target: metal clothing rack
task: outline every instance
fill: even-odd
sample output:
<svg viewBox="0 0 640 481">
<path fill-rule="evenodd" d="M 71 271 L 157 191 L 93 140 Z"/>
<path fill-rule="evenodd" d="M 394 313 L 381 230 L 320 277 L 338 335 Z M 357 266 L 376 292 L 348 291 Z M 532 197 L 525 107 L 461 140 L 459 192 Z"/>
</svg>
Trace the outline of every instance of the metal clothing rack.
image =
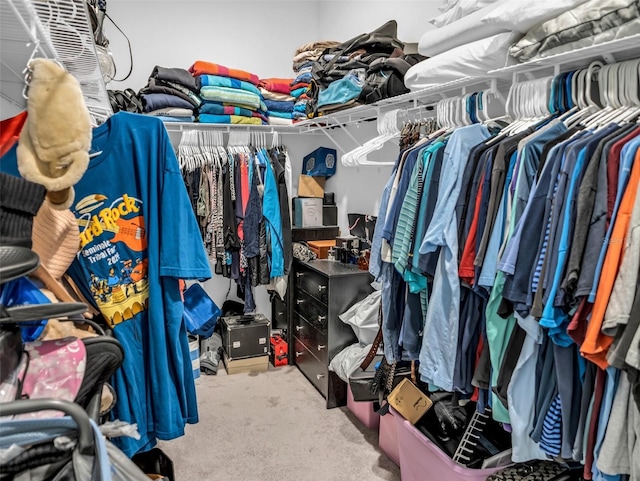
<svg viewBox="0 0 640 481">
<path fill-rule="evenodd" d="M 112 114 L 106 87 L 99 64 L 86 2 L 81 0 L 0 0 L 0 62 L 1 66 L 0 77 L 2 84 L 2 98 L 20 108 L 26 108 L 26 101 L 22 94 L 24 83 L 24 70 L 28 62 L 35 57 L 43 57 L 58 61 L 71 74 L 79 81 L 89 111 L 95 117 L 104 119 Z"/>
</svg>

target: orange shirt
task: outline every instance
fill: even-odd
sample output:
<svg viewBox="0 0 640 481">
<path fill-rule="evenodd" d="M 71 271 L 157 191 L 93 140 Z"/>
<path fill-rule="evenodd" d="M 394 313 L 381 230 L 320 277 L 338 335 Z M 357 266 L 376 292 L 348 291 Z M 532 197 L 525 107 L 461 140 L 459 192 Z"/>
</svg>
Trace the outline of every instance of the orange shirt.
<svg viewBox="0 0 640 481">
<path fill-rule="evenodd" d="M 620 265 L 631 216 L 640 185 L 640 148 L 636 153 L 628 184 L 622 198 L 604 261 L 591 316 L 584 341 L 580 349 L 581 354 L 587 359 L 597 364 L 600 368 L 605 369 L 609 366 L 606 357 L 609 348 L 613 342 L 613 338 L 602 333 L 601 328 L 608 303 Z"/>
</svg>

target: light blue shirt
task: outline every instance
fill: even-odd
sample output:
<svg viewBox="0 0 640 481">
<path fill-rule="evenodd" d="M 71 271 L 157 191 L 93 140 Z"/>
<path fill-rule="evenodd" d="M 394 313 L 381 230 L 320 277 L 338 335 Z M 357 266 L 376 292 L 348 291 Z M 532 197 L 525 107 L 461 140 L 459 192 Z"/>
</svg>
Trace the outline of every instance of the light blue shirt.
<svg viewBox="0 0 640 481">
<path fill-rule="evenodd" d="M 432 293 L 426 315 L 420 359 L 420 374 L 425 381 L 450 391 L 453 390 L 453 382 L 456 354 L 456 349 L 450 348 L 457 345 L 459 321 L 460 297 L 460 282 L 458 276 L 458 244 L 455 208 L 461 189 L 462 177 L 471 149 L 491 136 L 488 130 L 484 125 L 475 124 L 456 129 L 452 134 L 445 148 L 437 201 L 432 221 L 428 227 L 420 249 L 421 254 L 435 251 L 438 246 L 442 246 L 434 278 Z"/>
</svg>

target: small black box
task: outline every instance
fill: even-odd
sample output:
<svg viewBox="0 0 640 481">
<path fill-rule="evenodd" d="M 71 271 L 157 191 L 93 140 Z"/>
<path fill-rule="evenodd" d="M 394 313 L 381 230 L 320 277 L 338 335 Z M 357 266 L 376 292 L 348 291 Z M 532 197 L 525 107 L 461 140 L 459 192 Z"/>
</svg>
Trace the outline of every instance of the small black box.
<svg viewBox="0 0 640 481">
<path fill-rule="evenodd" d="M 338 213 L 336 205 L 323 205 L 323 226 L 334 226 L 338 224 Z"/>
<path fill-rule="evenodd" d="M 227 357 L 231 360 L 262 356 L 269 354 L 270 344 L 270 321 L 262 314 L 224 317 L 220 318 L 221 326 L 221 333 L 223 342 L 223 346 Z"/>
</svg>

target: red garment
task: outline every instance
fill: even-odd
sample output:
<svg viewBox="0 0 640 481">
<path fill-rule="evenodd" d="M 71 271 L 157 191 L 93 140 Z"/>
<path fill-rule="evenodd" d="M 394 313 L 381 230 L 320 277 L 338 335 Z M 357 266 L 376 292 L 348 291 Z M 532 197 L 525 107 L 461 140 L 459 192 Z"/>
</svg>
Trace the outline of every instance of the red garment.
<svg viewBox="0 0 640 481">
<path fill-rule="evenodd" d="M 309 83 L 301 82 L 300 82 L 288 87 L 290 88 L 290 92 L 286 92 L 288 93 L 292 92 L 300 88 L 307 88 L 311 85 Z"/>
<path fill-rule="evenodd" d="M 232 78 L 249 82 L 257 86 L 259 83 L 259 79 L 257 75 L 242 70 L 229 68 L 218 64 L 198 60 L 189 68 L 189 72 L 195 77 L 201 75 L 215 75 Z"/>
<path fill-rule="evenodd" d="M 594 460 L 594 452 L 597 434 L 599 417 L 606 383 L 606 373 L 604 370 L 598 369 L 596 377 L 594 392 L 594 399 L 591 417 L 589 421 L 587 441 L 587 445 L 585 453 L 585 460 L 583 476 L 585 480 L 592 480 L 592 468 Z"/>
<path fill-rule="evenodd" d="M 294 79 L 288 78 L 269 78 L 265 79 L 261 79 L 259 85 L 261 87 L 271 92 L 280 93 L 288 95 L 290 94 L 291 87 L 290 86 Z"/>
<path fill-rule="evenodd" d="M 459 268 L 459 277 L 470 285 L 473 285 L 475 274 L 475 268 L 474 264 L 476 255 L 476 240 L 478 228 L 479 210 L 480 212 L 482 193 L 482 188 L 478 188 L 474 210 L 473 218 L 463 251 Z M 484 179 L 484 173 L 483 173 L 480 180 L 479 185 L 482 186 Z"/>
<path fill-rule="evenodd" d="M 24 111 L 19 114 L 11 118 L 0 121 L 0 157 L 2 156 L 12 148 L 18 140 L 21 131 L 27 118 L 27 111 Z"/>
</svg>

